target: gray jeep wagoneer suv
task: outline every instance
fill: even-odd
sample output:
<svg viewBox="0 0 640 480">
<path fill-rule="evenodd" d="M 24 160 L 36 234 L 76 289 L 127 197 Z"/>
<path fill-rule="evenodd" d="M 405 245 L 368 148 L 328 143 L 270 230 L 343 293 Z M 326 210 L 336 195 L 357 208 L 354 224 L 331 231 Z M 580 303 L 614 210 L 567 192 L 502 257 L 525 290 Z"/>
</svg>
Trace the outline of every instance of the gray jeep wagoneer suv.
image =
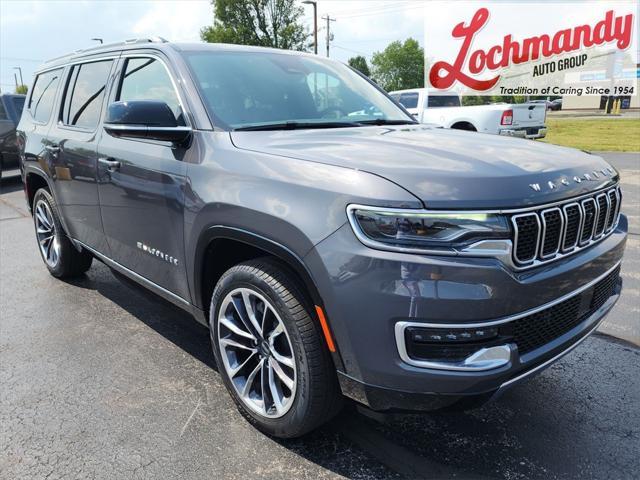
<svg viewBox="0 0 640 480">
<path fill-rule="evenodd" d="M 37 73 L 18 130 L 24 184 L 43 261 L 53 276 L 64 277 L 85 273 L 94 258 L 186 310 L 210 328 L 213 349 L 221 377 L 241 412 L 259 429 L 281 438 L 302 435 L 337 413 L 344 395 L 377 411 L 467 408 L 492 398 L 561 357 L 596 329 L 621 292 L 620 269 L 628 222 L 620 212 L 619 174 L 600 156 L 530 141 L 422 126 L 372 82 L 341 63 L 311 55 L 277 50 L 208 44 L 180 45 L 158 40 L 136 40 L 82 51 L 47 62 Z"/>
</svg>

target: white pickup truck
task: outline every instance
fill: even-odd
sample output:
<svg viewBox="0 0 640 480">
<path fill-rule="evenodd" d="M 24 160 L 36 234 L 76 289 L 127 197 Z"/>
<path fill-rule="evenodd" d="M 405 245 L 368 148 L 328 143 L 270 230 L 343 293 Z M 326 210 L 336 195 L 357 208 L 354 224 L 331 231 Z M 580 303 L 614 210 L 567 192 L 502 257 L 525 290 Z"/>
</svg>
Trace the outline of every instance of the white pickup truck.
<svg viewBox="0 0 640 480">
<path fill-rule="evenodd" d="M 439 94 L 429 95 L 426 88 L 390 92 L 391 97 L 400 103 L 420 122 L 440 125 L 446 128 L 451 128 L 532 139 L 544 138 L 546 134 L 546 105 L 539 103 L 507 104 L 499 104 L 468 106 L 462 107 L 459 95 L 445 95 Z"/>
</svg>

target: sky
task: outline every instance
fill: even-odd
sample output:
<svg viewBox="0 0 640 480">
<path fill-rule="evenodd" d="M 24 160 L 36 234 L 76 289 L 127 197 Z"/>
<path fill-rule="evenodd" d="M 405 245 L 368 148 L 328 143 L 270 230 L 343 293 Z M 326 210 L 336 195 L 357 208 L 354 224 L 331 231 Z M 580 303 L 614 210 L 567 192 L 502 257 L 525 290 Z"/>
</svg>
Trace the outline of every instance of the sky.
<svg viewBox="0 0 640 480">
<path fill-rule="evenodd" d="M 45 60 L 97 44 L 92 38 L 102 38 L 106 43 L 141 37 L 160 36 L 175 42 L 198 42 L 200 28 L 213 23 L 213 9 L 209 0 L 0 0 L 0 90 L 14 91 L 14 74 L 20 75 L 13 67 L 21 67 L 25 85 L 31 84 L 34 70 Z M 424 8 L 419 0 L 318 0 L 319 52 L 325 55 L 325 31 L 321 17 L 328 14 L 337 21 L 331 23 L 331 32 L 334 36 L 330 52 L 330 57 L 346 62 L 350 57 L 361 54 L 369 59 L 374 52 L 383 50 L 390 41 L 412 37 L 422 43 L 424 35 Z M 311 34 L 313 30 L 313 6 L 301 4 L 305 12 L 302 19 Z"/>
</svg>

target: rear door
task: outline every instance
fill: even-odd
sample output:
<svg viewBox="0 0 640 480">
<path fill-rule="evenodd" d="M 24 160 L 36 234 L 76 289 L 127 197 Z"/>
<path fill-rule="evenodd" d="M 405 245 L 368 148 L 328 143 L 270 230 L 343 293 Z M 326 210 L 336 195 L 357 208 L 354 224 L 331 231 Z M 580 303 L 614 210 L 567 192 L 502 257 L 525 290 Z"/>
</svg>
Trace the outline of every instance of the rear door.
<svg viewBox="0 0 640 480">
<path fill-rule="evenodd" d="M 116 262 L 157 285 L 184 299 L 189 299 L 184 257 L 184 204 L 186 177 L 186 164 L 182 160 L 188 154 L 189 148 L 177 147 L 168 142 L 142 139 L 116 138 L 104 132 L 98 147 L 99 165 L 99 190 L 102 219 L 112 258 Z M 179 125 L 186 125 L 183 104 L 164 57 L 153 54 L 128 55 L 119 62 L 117 79 L 110 95 L 110 101 L 153 100 L 166 102 L 172 110 Z"/>
<path fill-rule="evenodd" d="M 57 201 L 60 205 L 69 235 L 101 253 L 108 254 L 100 213 L 97 182 L 97 140 L 100 136 L 99 125 L 114 62 L 113 57 L 77 63 L 66 67 L 65 86 L 57 117 L 49 132 L 51 158 Z"/>
</svg>

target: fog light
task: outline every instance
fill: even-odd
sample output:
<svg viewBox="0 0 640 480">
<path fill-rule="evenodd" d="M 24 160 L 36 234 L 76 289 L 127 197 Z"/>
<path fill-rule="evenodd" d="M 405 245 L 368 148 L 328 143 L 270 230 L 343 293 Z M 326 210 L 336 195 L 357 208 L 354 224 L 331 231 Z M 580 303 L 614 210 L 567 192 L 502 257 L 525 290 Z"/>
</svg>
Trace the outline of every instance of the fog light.
<svg viewBox="0 0 640 480">
<path fill-rule="evenodd" d="M 432 328 L 409 328 L 408 332 L 412 341 L 418 343 L 431 343 L 438 344 L 453 343 L 480 342 L 498 337 L 498 328 L 487 327 L 485 328 L 453 329 L 440 328 L 436 329 Z"/>
</svg>

